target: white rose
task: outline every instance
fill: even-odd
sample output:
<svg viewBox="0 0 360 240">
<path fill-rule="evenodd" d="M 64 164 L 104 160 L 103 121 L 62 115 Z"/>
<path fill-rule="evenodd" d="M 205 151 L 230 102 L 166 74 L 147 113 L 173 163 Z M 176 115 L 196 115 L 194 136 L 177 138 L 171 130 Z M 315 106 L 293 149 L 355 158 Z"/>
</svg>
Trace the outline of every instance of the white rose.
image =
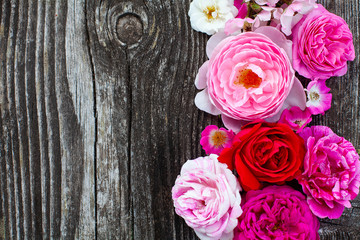
<svg viewBox="0 0 360 240">
<path fill-rule="evenodd" d="M 194 30 L 206 33 L 206 34 L 211 35 L 217 32 L 225 27 L 225 23 L 230 19 L 232 19 L 237 15 L 238 11 L 234 4 L 234 0 L 195 0 L 190 4 L 190 8 L 188 14 L 190 18 L 191 25 Z"/>
</svg>

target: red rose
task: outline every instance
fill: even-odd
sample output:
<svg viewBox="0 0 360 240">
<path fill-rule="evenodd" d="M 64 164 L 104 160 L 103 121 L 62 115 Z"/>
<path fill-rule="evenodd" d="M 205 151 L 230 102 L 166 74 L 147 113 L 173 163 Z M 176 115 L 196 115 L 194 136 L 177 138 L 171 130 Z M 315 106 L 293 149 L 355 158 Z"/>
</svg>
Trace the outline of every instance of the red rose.
<svg viewBox="0 0 360 240">
<path fill-rule="evenodd" d="M 235 167 L 238 174 L 241 185 L 245 191 L 261 189 L 262 185 L 261 181 L 276 184 L 284 184 L 285 181 L 289 181 L 293 179 L 301 173 L 305 152 L 304 140 L 292 131 L 288 125 L 280 123 L 268 123 L 262 120 L 258 120 L 244 126 L 240 132 L 236 135 L 230 148 L 225 148 L 218 159 L 221 163 L 226 163 L 231 170 Z"/>
</svg>

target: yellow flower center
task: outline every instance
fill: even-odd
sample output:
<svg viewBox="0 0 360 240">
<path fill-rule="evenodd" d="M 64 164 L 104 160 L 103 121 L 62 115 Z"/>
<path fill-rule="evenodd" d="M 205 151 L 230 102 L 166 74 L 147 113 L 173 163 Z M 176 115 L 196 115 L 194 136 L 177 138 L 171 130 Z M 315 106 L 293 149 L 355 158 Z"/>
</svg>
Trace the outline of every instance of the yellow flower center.
<svg viewBox="0 0 360 240">
<path fill-rule="evenodd" d="M 315 92 L 311 92 L 310 95 L 310 99 L 313 101 L 315 101 L 319 99 L 320 98 L 319 94 Z"/>
<path fill-rule="evenodd" d="M 258 88 L 260 85 L 262 81 L 262 78 L 261 78 L 255 73 L 250 69 L 243 69 L 245 70 L 240 70 L 238 75 L 235 81 L 234 82 L 235 85 L 239 85 L 243 86 L 248 89 L 248 88 L 252 87 L 253 88 Z"/>
<path fill-rule="evenodd" d="M 211 139 L 211 141 L 214 146 L 217 147 L 221 146 L 226 143 L 227 137 L 226 133 L 222 131 L 216 131 L 212 134 Z"/>
<path fill-rule="evenodd" d="M 207 6 L 205 10 L 203 11 L 206 16 L 208 20 L 212 20 L 216 18 L 217 18 L 218 14 L 217 15 L 216 7 L 214 6 Z"/>
<path fill-rule="evenodd" d="M 294 123 L 301 127 L 304 123 L 300 120 L 296 120 Z"/>
</svg>

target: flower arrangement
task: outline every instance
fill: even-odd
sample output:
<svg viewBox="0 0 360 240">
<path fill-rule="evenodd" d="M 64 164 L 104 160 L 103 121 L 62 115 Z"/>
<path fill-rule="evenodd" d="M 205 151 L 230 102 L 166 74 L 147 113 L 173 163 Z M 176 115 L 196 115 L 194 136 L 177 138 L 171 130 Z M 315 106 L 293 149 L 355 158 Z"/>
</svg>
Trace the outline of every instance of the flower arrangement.
<svg viewBox="0 0 360 240">
<path fill-rule="evenodd" d="M 189 14 L 191 25 L 195 30 L 211 35 L 206 48 L 206 53 L 209 59 L 200 67 L 194 83 L 200 91 L 195 98 L 195 105 L 201 110 L 213 115 L 220 115 L 225 128 L 212 125 L 206 127 L 202 133 L 200 143 L 207 156 L 188 161 L 184 164 L 172 190 L 175 210 L 195 232 L 200 239 L 301 239 L 312 240 L 319 239 L 319 218 L 340 218 L 345 207 L 351 208 L 351 201 L 358 195 L 360 184 L 360 166 L 359 157 L 353 145 L 325 126 L 306 127 L 312 120 L 312 115 L 323 114 L 331 107 L 332 94 L 325 83 L 329 77 L 344 75 L 347 71 L 347 61 L 354 61 L 355 55 L 352 35 L 345 20 L 329 12 L 314 0 L 194 0 L 190 5 Z M 297 78 L 296 73 L 311 80 L 305 89 Z M 298 191 L 288 185 L 290 181 L 299 185 Z"/>
</svg>

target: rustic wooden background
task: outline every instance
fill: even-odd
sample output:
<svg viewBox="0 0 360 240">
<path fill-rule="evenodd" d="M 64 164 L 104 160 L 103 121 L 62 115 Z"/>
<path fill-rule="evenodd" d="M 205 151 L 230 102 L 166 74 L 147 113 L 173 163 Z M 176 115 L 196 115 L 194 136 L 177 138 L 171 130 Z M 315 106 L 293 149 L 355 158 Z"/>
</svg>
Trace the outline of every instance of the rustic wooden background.
<svg viewBox="0 0 360 240">
<path fill-rule="evenodd" d="M 193 83 L 198 69 L 206 59 L 205 48 L 208 37 L 191 29 L 187 14 L 190 0 L 29 0 L 0 0 L 0 186 L 0 239 L 196 239 L 192 230 L 174 213 L 171 198 L 171 189 L 183 163 L 188 159 L 204 155 L 199 144 L 200 133 L 207 124 L 221 124 L 220 120 L 198 110 L 192 102 L 197 91 Z M 315 117 L 314 124 L 323 124 L 331 127 L 334 131 L 352 141 L 356 147 L 360 149 L 359 126 L 360 115 L 359 108 L 359 57 L 349 64 L 349 71 L 344 77 L 327 80 L 334 96 L 331 110 L 323 116 Z M 353 200 L 353 209 L 346 209 L 341 219 L 333 220 L 323 219 L 321 232 L 322 239 L 360 239 L 360 199 Z M 359 0 L 321 0 L 327 9 L 343 17 L 348 23 L 354 35 L 356 55 L 360 57 L 359 30 Z"/>
</svg>

